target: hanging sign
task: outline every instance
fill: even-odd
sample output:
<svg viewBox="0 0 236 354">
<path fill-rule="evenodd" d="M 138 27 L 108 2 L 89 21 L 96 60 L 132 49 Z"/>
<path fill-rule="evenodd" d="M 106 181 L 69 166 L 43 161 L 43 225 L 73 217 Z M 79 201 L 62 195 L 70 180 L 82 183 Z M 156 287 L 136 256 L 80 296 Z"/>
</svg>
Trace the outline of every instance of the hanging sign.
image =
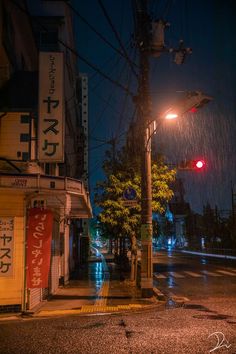
<svg viewBox="0 0 236 354">
<path fill-rule="evenodd" d="M 27 247 L 27 288 L 44 288 L 48 287 L 48 277 L 50 266 L 51 249 L 51 245 L 53 222 L 53 215 L 50 210 L 35 208 L 29 210 L 28 224 Z"/>
<path fill-rule="evenodd" d="M 38 141 L 38 158 L 40 162 L 64 162 L 64 113 L 63 90 L 63 53 L 59 52 L 41 52 L 39 58 L 39 94 Z"/>
</svg>

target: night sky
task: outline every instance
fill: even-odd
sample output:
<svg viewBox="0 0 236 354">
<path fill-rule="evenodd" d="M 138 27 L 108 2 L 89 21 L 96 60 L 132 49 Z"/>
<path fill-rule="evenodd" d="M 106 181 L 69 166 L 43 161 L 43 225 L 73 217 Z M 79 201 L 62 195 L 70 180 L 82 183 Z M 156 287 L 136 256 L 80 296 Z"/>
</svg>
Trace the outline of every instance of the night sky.
<svg viewBox="0 0 236 354">
<path fill-rule="evenodd" d="M 236 79 L 236 3 L 232 0 L 172 0 L 149 0 L 150 13 L 154 19 L 162 18 L 171 24 L 166 31 L 165 43 L 167 47 L 178 47 L 179 40 L 183 39 L 186 47 L 191 47 L 193 52 L 181 66 L 174 64 L 172 55 L 167 53 L 150 60 L 150 85 L 153 107 L 153 116 L 167 109 L 174 100 L 185 91 L 200 90 L 214 97 L 213 101 L 196 113 L 186 115 L 177 121 L 164 123 L 153 139 L 153 143 L 158 151 L 164 154 L 168 163 L 175 164 L 184 159 L 204 158 L 207 164 L 206 169 L 200 172 L 178 172 L 178 177 L 183 178 L 186 193 L 185 197 L 194 211 L 201 212 L 203 205 L 209 202 L 213 208 L 216 204 L 220 210 L 229 210 L 231 206 L 231 184 L 236 184 L 236 117 L 235 113 Z M 105 79 L 81 60 L 79 60 L 79 70 L 89 74 L 89 106 L 90 178 L 91 194 L 97 181 L 103 178 L 101 167 L 105 151 L 110 147 L 106 142 L 113 138 L 117 138 L 117 148 L 124 143 L 127 128 L 134 117 L 134 106 L 132 100 L 120 89 Z M 135 94 L 137 87 L 137 82 L 126 61 L 91 30 L 78 16 L 74 13 L 77 45 L 78 52 L 92 64 L 113 79 L 128 87 Z M 138 63 L 138 54 L 133 44 L 132 35 L 134 31 L 132 8 L 132 2 L 125 0 L 103 0 L 104 6 L 130 57 Z M 103 36 L 114 46 L 120 49 L 119 44 L 101 9 L 97 0 L 82 0 L 72 2 L 75 9 Z"/>
</svg>

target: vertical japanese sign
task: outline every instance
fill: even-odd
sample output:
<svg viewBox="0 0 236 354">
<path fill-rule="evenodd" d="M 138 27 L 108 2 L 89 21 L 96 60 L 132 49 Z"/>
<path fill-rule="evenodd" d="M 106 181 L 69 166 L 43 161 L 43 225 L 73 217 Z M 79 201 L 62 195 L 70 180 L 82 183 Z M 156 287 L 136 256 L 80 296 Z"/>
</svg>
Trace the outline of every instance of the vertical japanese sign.
<svg viewBox="0 0 236 354">
<path fill-rule="evenodd" d="M 14 241 L 13 237 L 14 229 L 14 219 L 9 217 L 0 217 L 0 277 L 9 277 L 13 275 L 13 257 Z"/>
<path fill-rule="evenodd" d="M 51 245 L 53 222 L 53 216 L 51 211 L 37 208 L 33 208 L 29 210 L 28 224 L 27 247 L 27 288 L 44 288 L 48 287 L 48 276 L 50 267 Z"/>
<path fill-rule="evenodd" d="M 42 162 L 64 162 L 64 113 L 63 90 L 63 53 L 59 52 L 41 52 L 39 56 L 39 97 L 38 142 L 38 159 Z"/>
</svg>

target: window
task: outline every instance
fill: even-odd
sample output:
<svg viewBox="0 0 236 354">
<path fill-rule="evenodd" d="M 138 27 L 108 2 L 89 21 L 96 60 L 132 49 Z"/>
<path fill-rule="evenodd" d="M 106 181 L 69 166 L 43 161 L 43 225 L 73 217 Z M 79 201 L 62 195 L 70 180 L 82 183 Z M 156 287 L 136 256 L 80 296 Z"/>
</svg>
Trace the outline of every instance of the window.
<svg viewBox="0 0 236 354">
<path fill-rule="evenodd" d="M 29 142 L 30 140 L 29 134 L 27 133 L 23 133 L 21 134 L 20 135 L 20 142 Z"/>
<path fill-rule="evenodd" d="M 21 123 L 24 124 L 28 124 L 30 120 L 29 117 L 30 119 L 29 115 L 21 115 Z"/>
<path fill-rule="evenodd" d="M 29 153 L 27 152 L 22 152 L 22 160 L 24 161 L 28 161 L 29 159 Z"/>
<path fill-rule="evenodd" d="M 30 139 L 29 134 L 25 133 L 21 133 L 23 134 L 20 134 L 20 142 L 29 142 Z"/>
<path fill-rule="evenodd" d="M 43 50 L 50 50 L 54 51 L 58 50 L 59 46 L 58 41 L 58 31 L 56 30 L 50 30 L 46 31 L 41 31 L 39 37 L 39 42 L 38 44 L 40 49 Z"/>
</svg>

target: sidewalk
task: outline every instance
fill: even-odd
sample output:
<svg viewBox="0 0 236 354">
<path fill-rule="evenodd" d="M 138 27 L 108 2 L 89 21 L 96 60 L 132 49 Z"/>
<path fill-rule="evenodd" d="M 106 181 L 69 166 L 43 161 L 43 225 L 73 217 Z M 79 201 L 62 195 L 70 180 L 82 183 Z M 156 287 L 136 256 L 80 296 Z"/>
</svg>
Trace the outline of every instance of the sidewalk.
<svg viewBox="0 0 236 354">
<path fill-rule="evenodd" d="M 129 273 L 122 272 L 109 256 L 101 255 L 97 257 L 91 257 L 88 264 L 73 274 L 68 285 L 59 288 L 57 292 L 50 298 L 42 303 L 33 311 L 28 314 L 28 316 L 39 317 L 44 317 L 64 315 L 75 315 L 91 313 L 110 313 L 124 311 L 141 310 L 163 305 L 165 301 L 159 301 L 155 295 L 149 299 L 145 299 L 141 298 L 141 291 L 131 284 L 129 280 Z M 22 315 L 21 313 L 0 314 L 0 320 L 9 320 L 27 316 L 27 313 Z M 108 262 L 104 261 L 106 257 Z"/>
<path fill-rule="evenodd" d="M 76 314 L 95 313 L 104 313 L 117 312 L 127 310 L 138 310 L 154 306 L 163 304 L 163 301 L 158 301 L 155 296 L 149 299 L 142 299 L 140 290 L 130 284 L 127 274 L 120 272 L 119 266 L 114 263 L 105 263 L 99 257 L 96 261 L 93 256 L 93 261 L 88 263 L 87 267 L 75 273 L 67 286 L 60 288 L 55 295 L 41 306 L 39 310 L 34 313 L 34 317 L 38 317 L 62 315 Z M 104 269 L 104 263 L 106 266 Z"/>
</svg>

